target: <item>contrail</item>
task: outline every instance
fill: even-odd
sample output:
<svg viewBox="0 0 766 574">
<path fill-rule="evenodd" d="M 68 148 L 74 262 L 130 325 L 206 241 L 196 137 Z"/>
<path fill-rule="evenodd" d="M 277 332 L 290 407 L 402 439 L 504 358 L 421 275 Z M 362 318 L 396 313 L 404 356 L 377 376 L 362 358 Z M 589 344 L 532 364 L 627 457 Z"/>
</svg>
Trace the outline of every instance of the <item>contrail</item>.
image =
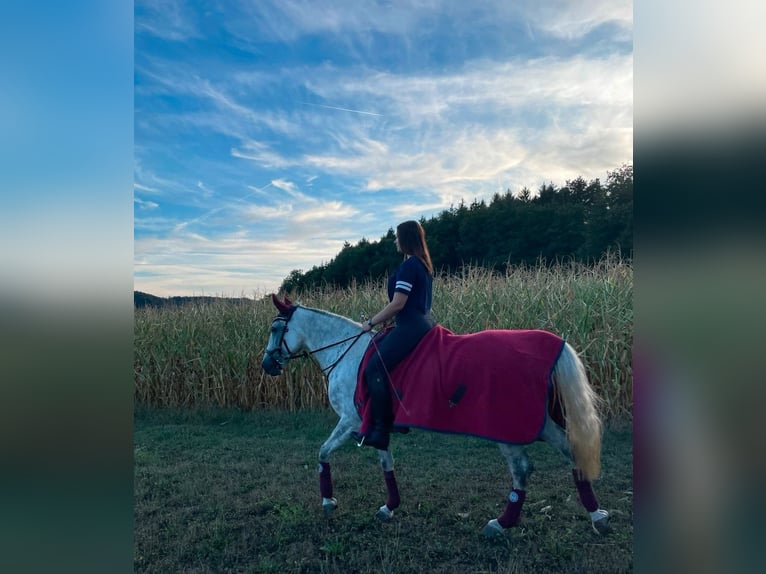
<svg viewBox="0 0 766 574">
<path fill-rule="evenodd" d="M 174 228 L 175 231 L 179 231 L 191 224 L 197 223 L 210 216 L 231 206 L 231 203 L 211 210 L 199 216 L 188 221 L 177 224 Z M 244 202 L 244 200 L 256 194 L 262 192 L 273 185 L 273 182 L 269 182 L 268 184 L 260 188 L 256 188 L 250 187 L 253 191 L 240 198 L 234 198 L 235 201 Z"/>
<path fill-rule="evenodd" d="M 266 189 L 272 186 L 274 182 L 269 182 L 268 184 L 260 188 L 255 188 L 251 186 L 248 187 L 254 191 L 250 193 L 241 198 L 237 199 L 237 201 L 243 202 L 244 200 L 257 193 L 261 193 Z"/>
<path fill-rule="evenodd" d="M 384 115 L 378 113 L 366 111 L 345 108 L 326 105 L 304 102 L 300 102 L 304 105 L 307 105 L 326 108 L 335 110 L 351 112 L 361 114 L 367 115 L 378 116 L 382 117 Z"/>
</svg>

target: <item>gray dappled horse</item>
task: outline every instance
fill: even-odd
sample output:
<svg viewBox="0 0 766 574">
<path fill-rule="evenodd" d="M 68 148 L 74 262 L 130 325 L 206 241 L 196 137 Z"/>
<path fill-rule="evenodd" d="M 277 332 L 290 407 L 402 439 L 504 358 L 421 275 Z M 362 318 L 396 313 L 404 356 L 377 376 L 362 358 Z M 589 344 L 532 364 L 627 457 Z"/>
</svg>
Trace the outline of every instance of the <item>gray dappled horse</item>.
<svg viewBox="0 0 766 574">
<path fill-rule="evenodd" d="M 330 312 L 293 304 L 286 296 L 283 302 L 271 295 L 279 314 L 273 321 L 262 365 L 266 373 L 273 376 L 279 375 L 287 360 L 308 355 L 315 360 L 328 379 L 328 396 L 330 404 L 339 417 L 339 421 L 319 451 L 320 490 L 325 514 L 330 516 L 338 505 L 333 493 L 329 456 L 359 429 L 362 422 L 354 403 L 358 369 L 373 333 L 363 333 L 360 323 Z M 568 343 L 564 343 L 562 351 L 554 366 L 553 373 L 554 392 L 558 394 L 563 405 L 564 428 L 555 422 L 551 412 L 547 413 L 542 431 L 538 438 L 560 451 L 573 465 L 572 473 L 580 500 L 591 519 L 593 528 L 601 535 L 609 531 L 609 513 L 599 508 L 591 483 L 600 474 L 601 425 L 596 406 L 598 399 L 588 382 L 584 367 L 574 350 Z M 526 494 L 527 482 L 532 468 L 524 445 L 500 443 L 499 447 L 509 466 L 513 484 L 504 513 L 488 521 L 482 532 L 485 537 L 494 537 L 517 524 Z M 387 502 L 375 514 L 382 521 L 390 520 L 401 501 L 394 473 L 393 459 L 389 451 L 378 450 L 379 458 L 388 492 Z M 502 361 L 502 357 L 488 357 L 487 360 Z"/>
</svg>

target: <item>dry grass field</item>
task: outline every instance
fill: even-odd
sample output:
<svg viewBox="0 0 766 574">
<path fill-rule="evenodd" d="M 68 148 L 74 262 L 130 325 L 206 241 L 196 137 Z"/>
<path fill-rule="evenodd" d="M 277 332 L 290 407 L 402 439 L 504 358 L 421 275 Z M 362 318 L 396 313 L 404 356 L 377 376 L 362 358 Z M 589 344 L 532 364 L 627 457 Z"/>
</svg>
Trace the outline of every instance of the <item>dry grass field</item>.
<svg viewBox="0 0 766 574">
<path fill-rule="evenodd" d="M 563 336 L 581 354 L 592 384 L 604 401 L 606 420 L 632 419 L 632 380 L 633 282 L 632 267 L 618 258 L 608 257 L 592 268 L 577 264 L 515 268 L 502 275 L 479 268 L 467 268 L 462 275 L 439 278 L 434 283 L 433 313 L 439 323 L 456 333 L 468 333 L 486 329 L 546 329 Z M 135 310 L 135 400 L 138 405 L 162 407 L 235 407 L 247 410 L 277 408 L 291 411 L 328 406 L 325 379 L 311 360 L 292 361 L 279 378 L 268 377 L 260 368 L 270 325 L 276 312 L 268 297 L 246 302 L 227 301 Z M 341 290 L 323 289 L 293 295 L 293 300 L 307 306 L 328 310 L 358 320 L 362 313 L 370 316 L 386 304 L 384 282 L 371 282 Z"/>
</svg>

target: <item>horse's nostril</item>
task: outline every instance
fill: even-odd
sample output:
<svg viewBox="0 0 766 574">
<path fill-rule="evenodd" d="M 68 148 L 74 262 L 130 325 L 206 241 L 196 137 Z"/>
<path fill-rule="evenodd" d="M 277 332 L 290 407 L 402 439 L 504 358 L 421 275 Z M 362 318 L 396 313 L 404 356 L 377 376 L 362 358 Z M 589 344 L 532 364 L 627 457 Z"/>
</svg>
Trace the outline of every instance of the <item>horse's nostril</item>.
<svg viewBox="0 0 766 574">
<path fill-rule="evenodd" d="M 280 366 L 271 356 L 264 358 L 261 365 L 263 370 L 268 374 L 272 376 L 275 376 L 279 374 L 281 370 Z"/>
</svg>

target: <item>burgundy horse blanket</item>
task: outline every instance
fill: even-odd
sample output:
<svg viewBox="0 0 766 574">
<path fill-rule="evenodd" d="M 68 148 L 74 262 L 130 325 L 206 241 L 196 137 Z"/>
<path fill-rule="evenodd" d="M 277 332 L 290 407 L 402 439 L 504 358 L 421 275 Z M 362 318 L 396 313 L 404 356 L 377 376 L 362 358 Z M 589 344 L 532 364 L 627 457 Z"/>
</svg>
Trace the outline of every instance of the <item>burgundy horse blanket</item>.
<svg viewBox="0 0 766 574">
<path fill-rule="evenodd" d="M 548 406 L 552 399 L 552 375 L 554 366 L 564 346 L 564 341 L 555 334 L 541 330 L 487 330 L 471 334 L 458 335 L 438 325 L 429 331 L 410 354 L 390 372 L 390 391 L 395 427 L 411 427 L 443 432 L 470 435 L 506 443 L 527 444 L 536 440 L 542 431 Z M 363 374 L 366 364 L 387 331 L 382 331 L 373 339 L 360 366 L 354 401 L 362 422 L 360 432 L 366 432 L 370 422 L 368 396 Z"/>
</svg>

